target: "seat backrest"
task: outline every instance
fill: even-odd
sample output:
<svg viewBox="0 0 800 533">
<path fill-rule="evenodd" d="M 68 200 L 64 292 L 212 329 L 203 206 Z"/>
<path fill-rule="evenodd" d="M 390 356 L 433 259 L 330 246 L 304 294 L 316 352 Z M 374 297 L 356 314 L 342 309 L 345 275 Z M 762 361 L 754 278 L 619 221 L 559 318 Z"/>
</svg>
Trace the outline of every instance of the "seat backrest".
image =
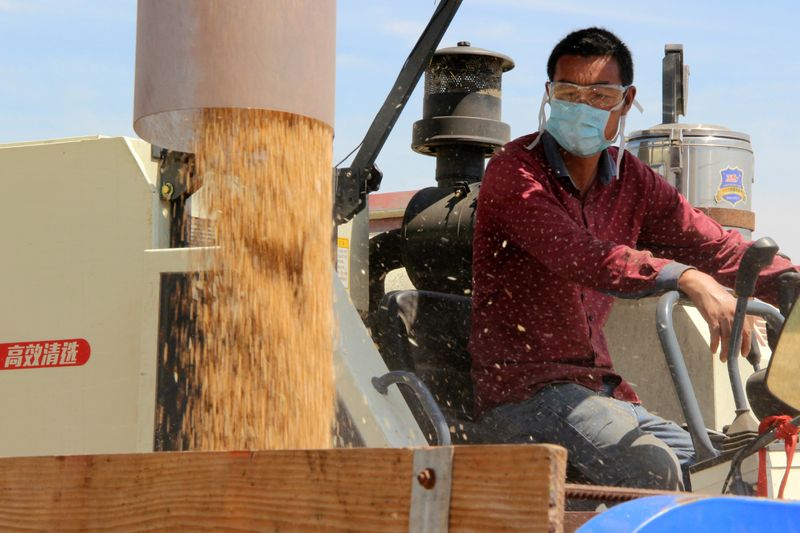
<svg viewBox="0 0 800 533">
<path fill-rule="evenodd" d="M 471 360 L 467 347 L 471 323 L 471 298 L 436 292 L 410 290 L 389 292 L 383 299 L 374 321 L 375 336 L 381 352 L 390 370 L 407 370 L 416 373 L 428 387 L 451 424 L 460 421 L 471 421 L 473 409 L 472 383 L 470 374 Z"/>
</svg>

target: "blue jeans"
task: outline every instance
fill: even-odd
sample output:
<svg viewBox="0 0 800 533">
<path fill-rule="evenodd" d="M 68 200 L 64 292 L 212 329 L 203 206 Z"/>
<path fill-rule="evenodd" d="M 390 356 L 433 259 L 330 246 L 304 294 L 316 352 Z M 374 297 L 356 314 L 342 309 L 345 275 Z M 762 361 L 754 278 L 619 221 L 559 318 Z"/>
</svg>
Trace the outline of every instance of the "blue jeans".
<svg viewBox="0 0 800 533">
<path fill-rule="evenodd" d="M 668 490 L 684 490 L 684 471 L 694 462 L 695 457 L 690 435 L 676 424 L 649 413 L 644 407 L 610 397 L 611 390 L 599 393 L 574 383 L 559 383 L 547 386 L 525 401 L 498 407 L 487 413 L 483 420 L 484 427 L 492 433 L 497 442 L 510 443 L 550 443 L 560 445 L 568 449 L 568 465 L 594 484 Z"/>
</svg>

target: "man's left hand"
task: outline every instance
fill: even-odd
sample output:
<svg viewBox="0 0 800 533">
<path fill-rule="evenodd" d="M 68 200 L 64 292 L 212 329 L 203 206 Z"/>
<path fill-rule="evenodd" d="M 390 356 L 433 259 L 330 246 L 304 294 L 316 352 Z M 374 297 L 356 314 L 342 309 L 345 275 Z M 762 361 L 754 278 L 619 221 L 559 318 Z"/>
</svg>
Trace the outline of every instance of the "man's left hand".
<svg viewBox="0 0 800 533">
<path fill-rule="evenodd" d="M 689 297 L 709 325 L 711 353 L 715 353 L 721 344 L 720 359 L 723 363 L 727 361 L 736 306 L 736 298 L 710 276 L 698 270 L 692 269 L 684 272 L 681 276 L 678 283 L 680 290 Z M 755 318 L 747 315 L 744 325 L 740 342 L 736 350 L 743 356 L 748 355 L 751 347 L 751 333 L 753 329 Z"/>
</svg>

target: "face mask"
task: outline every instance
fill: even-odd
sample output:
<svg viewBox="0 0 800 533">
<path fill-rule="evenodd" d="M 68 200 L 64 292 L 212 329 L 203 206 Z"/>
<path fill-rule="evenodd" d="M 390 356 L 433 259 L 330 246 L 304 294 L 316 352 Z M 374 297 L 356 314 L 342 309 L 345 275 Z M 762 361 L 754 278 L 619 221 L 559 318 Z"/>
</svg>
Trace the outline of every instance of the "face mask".
<svg viewBox="0 0 800 533">
<path fill-rule="evenodd" d="M 604 130 L 611 110 L 607 111 L 597 110 L 606 115 L 600 121 L 603 125 L 599 127 L 600 133 L 599 138 L 605 146 L 595 151 L 588 154 L 596 153 L 609 146 L 617 137 L 621 137 L 620 147 L 616 163 L 617 169 L 620 169 L 621 160 L 625 150 L 625 139 L 624 134 L 625 122 L 627 115 L 622 115 L 620 122 L 617 136 L 610 141 L 605 139 Z M 547 91 L 545 91 L 541 102 L 538 116 L 539 120 L 538 132 L 543 132 L 550 122 L 546 117 L 545 110 L 546 103 L 550 102 L 552 108 L 554 103 L 558 103 L 570 105 L 583 105 L 592 109 L 596 109 L 584 104 L 572 104 L 549 98 Z M 542 137 L 539 134 L 536 139 L 526 147 L 529 150 L 533 149 L 538 144 Z M 643 112 L 643 107 L 634 99 L 633 106 L 637 108 L 639 112 Z M 562 143 L 561 139 L 553 135 L 564 148 L 571 152 L 566 145 Z M 612 110 L 620 109 L 624 104 L 624 100 L 616 106 Z M 551 119 L 555 110 L 551 109 Z M 620 170 L 618 170 L 617 177 L 619 179 Z M 553 131 L 547 128 L 552 135 Z"/>
<path fill-rule="evenodd" d="M 583 157 L 594 155 L 610 146 L 616 138 L 608 141 L 605 137 L 605 129 L 612 111 L 619 109 L 624 105 L 624 100 L 610 110 L 603 110 L 581 103 L 575 103 L 552 99 L 550 103 L 551 107 L 551 112 L 545 127 L 561 146 L 570 153 Z"/>
</svg>

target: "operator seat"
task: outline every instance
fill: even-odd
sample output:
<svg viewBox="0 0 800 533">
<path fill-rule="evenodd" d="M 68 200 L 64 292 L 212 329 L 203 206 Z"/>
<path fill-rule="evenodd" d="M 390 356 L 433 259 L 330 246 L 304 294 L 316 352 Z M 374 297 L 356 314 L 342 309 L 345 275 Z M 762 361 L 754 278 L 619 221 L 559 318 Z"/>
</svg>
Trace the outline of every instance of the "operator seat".
<svg viewBox="0 0 800 533">
<path fill-rule="evenodd" d="M 376 313 L 373 325 L 380 351 L 389 369 L 413 371 L 427 386 L 435 398 L 450 426 L 453 444 L 497 443 L 491 432 L 476 421 L 473 414 L 473 390 L 470 372 L 471 356 L 467 348 L 471 324 L 471 298 L 439 292 L 413 290 L 392 291 L 385 295 Z M 436 433 L 413 394 L 403 387 L 402 391 L 414 415 L 432 445 Z M 578 483 L 589 483 L 578 470 L 568 464 L 568 481 Z"/>
<path fill-rule="evenodd" d="M 375 315 L 374 327 L 380 351 L 390 370 L 404 370 L 413 372 L 426 384 L 442 410 L 450 427 L 453 443 L 476 443 L 482 441 L 481 432 L 473 417 L 473 393 L 470 373 L 471 359 L 467 346 L 470 334 L 471 318 L 471 298 L 438 292 L 414 290 L 392 291 L 385 295 Z M 433 430 L 414 397 L 409 402 L 416 417 L 426 435 L 434 435 Z M 402 388 L 407 399 L 414 395 Z"/>
</svg>

